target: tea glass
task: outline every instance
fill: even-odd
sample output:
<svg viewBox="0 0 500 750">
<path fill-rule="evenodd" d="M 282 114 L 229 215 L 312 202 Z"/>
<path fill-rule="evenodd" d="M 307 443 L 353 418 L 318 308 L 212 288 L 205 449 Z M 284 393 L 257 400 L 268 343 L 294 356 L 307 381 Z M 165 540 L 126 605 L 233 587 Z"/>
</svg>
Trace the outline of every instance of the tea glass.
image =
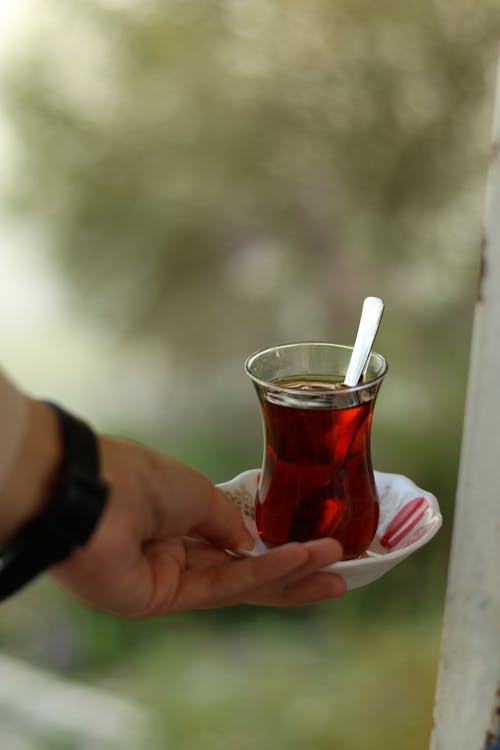
<svg viewBox="0 0 500 750">
<path fill-rule="evenodd" d="M 261 407 L 264 436 L 264 452 L 255 505 L 256 525 L 262 541 L 270 547 L 293 541 L 304 541 L 324 537 L 335 537 L 343 546 L 345 560 L 364 554 L 371 542 L 377 529 L 379 508 L 370 452 L 370 442 L 373 411 L 380 386 L 387 371 L 387 362 L 379 353 L 371 352 L 361 382 L 353 388 L 342 385 L 353 347 L 319 342 L 302 342 L 273 347 L 256 352 L 247 359 L 245 368 L 255 387 Z"/>
</svg>

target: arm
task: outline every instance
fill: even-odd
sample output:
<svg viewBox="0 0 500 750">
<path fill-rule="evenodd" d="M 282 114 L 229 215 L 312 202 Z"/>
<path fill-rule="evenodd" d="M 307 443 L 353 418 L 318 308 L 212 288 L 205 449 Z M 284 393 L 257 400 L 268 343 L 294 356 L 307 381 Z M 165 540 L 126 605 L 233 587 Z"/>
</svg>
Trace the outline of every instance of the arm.
<svg viewBox="0 0 500 750">
<path fill-rule="evenodd" d="M 8 471 L 0 488 L 0 542 L 9 539 L 25 521 L 41 512 L 49 499 L 59 471 L 62 452 L 58 421 L 53 411 L 43 403 L 24 397 L 25 405 L 25 414 L 24 427 Z M 0 428 L 6 430 L 5 424 Z"/>
<path fill-rule="evenodd" d="M 52 574 L 62 587 L 85 603 L 124 617 L 143 617 L 183 610 L 229 606 L 243 602 L 280 606 L 295 606 L 341 595 L 346 589 L 341 577 L 320 572 L 322 567 L 340 559 L 341 551 L 337 542 L 327 539 L 309 543 L 284 545 L 264 556 L 239 560 L 225 552 L 225 548 L 250 547 L 251 541 L 237 507 L 203 475 L 182 463 L 135 443 L 101 435 L 97 437 L 103 477 L 109 487 L 108 502 L 102 517 L 89 542 L 51 570 Z M 60 467 L 62 450 L 57 418 L 50 407 L 29 398 L 24 434 L 0 492 L 0 540 L 7 540 L 28 520 L 40 513 L 49 502 Z"/>
</svg>

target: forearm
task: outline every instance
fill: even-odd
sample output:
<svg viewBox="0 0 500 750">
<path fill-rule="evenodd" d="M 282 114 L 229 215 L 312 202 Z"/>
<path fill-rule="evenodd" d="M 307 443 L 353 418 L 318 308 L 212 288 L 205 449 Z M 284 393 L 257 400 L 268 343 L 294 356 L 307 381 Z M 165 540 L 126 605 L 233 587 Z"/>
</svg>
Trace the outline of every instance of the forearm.
<svg viewBox="0 0 500 750">
<path fill-rule="evenodd" d="M 41 402 L 27 398 L 28 415 L 22 438 L 0 489 L 0 542 L 7 540 L 28 520 L 38 514 L 50 499 L 60 467 L 62 448 L 58 420 L 52 409 Z"/>
</svg>

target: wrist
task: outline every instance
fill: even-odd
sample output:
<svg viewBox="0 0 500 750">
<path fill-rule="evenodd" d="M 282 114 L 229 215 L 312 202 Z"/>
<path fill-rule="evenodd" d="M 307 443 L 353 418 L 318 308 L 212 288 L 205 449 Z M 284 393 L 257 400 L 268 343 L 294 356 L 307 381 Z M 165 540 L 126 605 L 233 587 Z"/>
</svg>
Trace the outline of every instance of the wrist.
<svg viewBox="0 0 500 750">
<path fill-rule="evenodd" d="M 108 489 L 100 477 L 100 461 L 98 440 L 92 429 L 84 422 L 54 403 L 46 405 L 33 402 L 30 406 L 29 425 L 3 498 L 9 512 L 2 518 L 4 539 L 0 541 L 0 601 L 10 596 L 49 568 L 69 558 L 76 548 L 85 546 L 94 532 L 106 505 Z"/>
<path fill-rule="evenodd" d="M 28 419 L 24 435 L 9 473 L 3 486 L 0 491 L 0 543 L 9 538 L 24 524 L 43 510 L 50 499 L 60 471 L 62 460 L 62 441 L 57 416 L 48 405 L 33 399 L 28 399 Z"/>
</svg>

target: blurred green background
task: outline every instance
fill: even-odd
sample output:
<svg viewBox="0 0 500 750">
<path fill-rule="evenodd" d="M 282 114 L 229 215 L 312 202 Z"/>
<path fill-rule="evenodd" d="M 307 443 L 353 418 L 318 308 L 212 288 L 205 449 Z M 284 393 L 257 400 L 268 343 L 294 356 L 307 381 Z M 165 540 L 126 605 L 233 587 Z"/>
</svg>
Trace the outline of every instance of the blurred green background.
<svg viewBox="0 0 500 750">
<path fill-rule="evenodd" d="M 378 582 L 334 602 L 289 612 L 240 606 L 229 611 L 181 615 L 145 622 L 125 622 L 82 608 L 43 580 L 2 608 L 0 643 L 4 652 L 76 681 L 127 695 L 150 712 L 150 747 L 190 750 L 325 749 L 422 750 L 429 739 L 479 257 L 500 14 L 497 2 L 361 0 L 168 0 L 49 0 L 26 3 L 1 63 L 3 157 L 1 220 L 8 229 L 11 261 L 21 244 L 37 274 L 49 268 L 55 285 L 44 303 L 61 302 L 60 317 L 37 318 L 30 305 L 30 284 L 11 287 L 8 274 L 1 280 L 17 302 L 3 326 L 18 344 L 21 328 L 28 345 L 15 348 L 5 365 L 24 385 L 84 411 L 100 429 L 132 437 L 184 459 L 218 482 L 261 463 L 261 430 L 256 398 L 242 371 L 245 357 L 259 347 L 303 338 L 352 343 L 363 296 L 383 296 L 387 308 L 376 348 L 389 359 L 390 369 L 377 403 L 372 444 L 375 468 L 406 474 L 439 497 L 445 525 L 433 543 Z M 79 736 L 40 729 L 29 748 L 84 748 Z"/>
</svg>

